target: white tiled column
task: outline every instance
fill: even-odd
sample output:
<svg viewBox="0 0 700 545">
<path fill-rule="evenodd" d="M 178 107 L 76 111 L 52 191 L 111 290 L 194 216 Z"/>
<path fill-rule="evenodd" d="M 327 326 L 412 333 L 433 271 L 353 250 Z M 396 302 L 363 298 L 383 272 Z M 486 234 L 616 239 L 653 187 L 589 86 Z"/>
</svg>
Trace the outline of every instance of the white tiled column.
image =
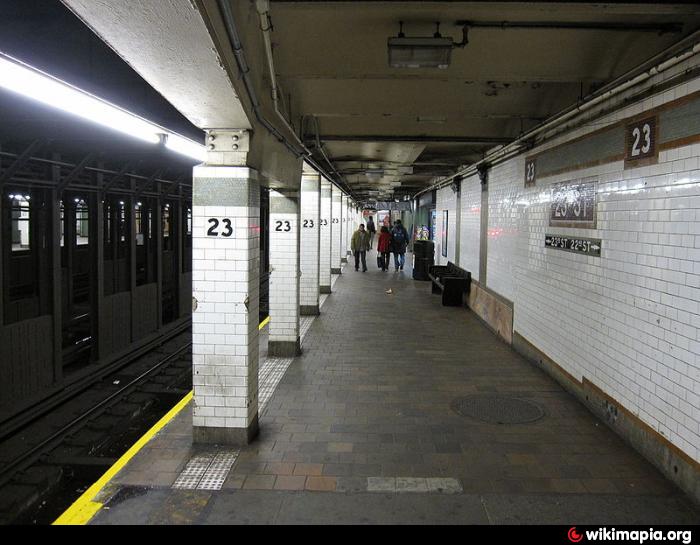
<svg viewBox="0 0 700 545">
<path fill-rule="evenodd" d="M 321 198 L 320 185 L 320 174 L 306 174 L 302 175 L 301 196 L 301 245 L 300 311 L 301 315 L 319 315 L 319 304 L 320 238 L 320 214 Z"/>
<path fill-rule="evenodd" d="M 292 357 L 300 354 L 300 321 L 299 306 L 300 284 L 300 261 L 299 257 L 300 243 L 300 210 L 298 193 L 282 193 L 275 190 L 270 190 L 270 268 L 269 305 L 270 316 L 268 350 L 269 356 Z"/>
<path fill-rule="evenodd" d="M 348 223 L 347 206 L 347 202 L 348 198 L 345 194 L 341 194 L 341 205 L 340 209 L 341 217 L 340 223 L 342 232 L 341 235 L 340 254 L 341 258 L 341 263 L 347 263 L 347 251 L 348 247 L 347 240 Z"/>
<path fill-rule="evenodd" d="M 321 177 L 321 185 L 320 240 L 319 281 L 319 289 L 322 294 L 331 294 L 331 259 L 332 225 L 332 183 Z"/>
<path fill-rule="evenodd" d="M 334 274 L 341 274 L 341 240 L 342 231 L 341 198 L 341 190 L 334 185 L 332 187 L 332 216 L 331 225 L 332 231 L 331 235 L 332 239 L 331 248 L 331 272 Z"/>
<path fill-rule="evenodd" d="M 351 246 L 351 241 L 352 235 L 358 227 L 358 225 L 355 220 L 355 217 L 353 211 L 353 207 L 351 199 L 348 196 L 347 207 L 347 219 L 348 217 L 347 226 L 347 243 L 346 241 L 347 249 L 347 253 L 349 256 L 352 255 Z"/>
<path fill-rule="evenodd" d="M 193 173 L 193 280 L 192 349 L 194 398 L 193 407 L 193 438 L 195 442 L 240 445 L 248 444 L 258 432 L 258 335 L 260 192 L 256 172 L 246 167 L 196 166 Z"/>
</svg>

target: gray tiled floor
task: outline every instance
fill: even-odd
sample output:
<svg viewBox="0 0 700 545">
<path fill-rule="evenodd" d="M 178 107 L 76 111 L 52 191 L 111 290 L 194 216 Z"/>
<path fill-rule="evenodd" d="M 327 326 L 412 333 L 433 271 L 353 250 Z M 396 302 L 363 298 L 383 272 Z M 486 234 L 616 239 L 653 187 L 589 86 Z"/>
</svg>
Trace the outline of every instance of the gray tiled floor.
<svg viewBox="0 0 700 545">
<path fill-rule="evenodd" d="M 372 267 L 364 274 L 347 267 L 304 340 L 304 354 L 292 361 L 268 402 L 257 441 L 242 450 L 221 492 L 162 490 L 178 476 L 171 468 L 191 458 L 191 414 L 185 410 L 131 462 L 102 496 L 110 509 L 97 514 L 95 524 L 130 521 L 202 523 L 393 523 L 440 523 L 663 524 L 698 523 L 700 514 L 679 491 L 552 380 L 501 342 L 466 309 L 442 307 L 427 283 L 412 281 L 408 266 L 403 273 L 382 272 Z M 456 397 L 481 393 L 498 393 L 531 401 L 543 406 L 545 417 L 529 424 L 507 425 L 490 424 L 457 415 L 449 406 Z"/>
</svg>

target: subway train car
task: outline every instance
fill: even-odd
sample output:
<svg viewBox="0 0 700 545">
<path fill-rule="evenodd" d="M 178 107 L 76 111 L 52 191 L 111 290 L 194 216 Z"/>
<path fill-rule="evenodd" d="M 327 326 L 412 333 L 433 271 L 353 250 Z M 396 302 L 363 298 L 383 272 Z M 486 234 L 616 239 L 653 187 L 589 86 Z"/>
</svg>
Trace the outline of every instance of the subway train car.
<svg viewBox="0 0 700 545">
<path fill-rule="evenodd" d="M 0 308 L 0 423 L 4 426 L 18 419 L 23 420 L 74 389 L 90 383 L 98 375 L 112 372 L 119 364 L 160 343 L 165 337 L 185 330 L 191 325 L 192 239 L 191 169 L 188 165 L 171 175 L 163 174 L 163 169 L 104 164 L 90 155 L 84 158 L 51 152 L 52 144 L 35 142 L 24 149 L 4 146 L 0 152 L 0 285 L 3 293 Z M 269 265 L 267 228 L 261 228 L 260 320 L 267 316 Z M 266 227 L 269 217 L 269 190 L 261 188 L 261 225 Z"/>
<path fill-rule="evenodd" d="M 1 234 L 0 277 L 3 298 L 0 307 L 0 422 L 28 410 L 70 386 L 89 381 L 96 373 L 159 341 L 166 334 L 186 329 L 191 322 L 192 188 L 184 169 L 178 178 L 157 172 L 149 175 L 127 166 L 109 167 L 89 155 L 82 160 L 46 151 L 50 147 L 36 142 L 25 149 L 10 150 L 6 145 L 0 152 L 0 230 Z"/>
</svg>

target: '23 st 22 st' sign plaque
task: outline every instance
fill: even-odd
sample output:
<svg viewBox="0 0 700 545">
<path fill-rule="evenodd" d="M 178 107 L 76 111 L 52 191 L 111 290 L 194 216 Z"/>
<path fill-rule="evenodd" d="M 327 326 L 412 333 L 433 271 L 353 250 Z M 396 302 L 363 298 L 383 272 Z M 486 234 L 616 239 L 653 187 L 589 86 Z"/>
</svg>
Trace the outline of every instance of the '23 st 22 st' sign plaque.
<svg viewBox="0 0 700 545">
<path fill-rule="evenodd" d="M 552 184 L 552 193 L 549 226 L 596 229 L 596 224 L 597 182 L 593 181 L 583 182 L 576 181 Z"/>
</svg>

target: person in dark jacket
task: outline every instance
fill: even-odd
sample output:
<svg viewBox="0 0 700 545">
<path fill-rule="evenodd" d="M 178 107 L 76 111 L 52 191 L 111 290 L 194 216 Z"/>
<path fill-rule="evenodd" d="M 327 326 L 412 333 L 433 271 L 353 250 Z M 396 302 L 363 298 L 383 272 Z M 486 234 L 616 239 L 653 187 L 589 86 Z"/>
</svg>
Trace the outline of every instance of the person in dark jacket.
<svg viewBox="0 0 700 545">
<path fill-rule="evenodd" d="M 369 248 L 372 249 L 373 245 L 373 240 L 376 232 L 376 228 L 372 216 L 369 216 L 367 223 L 367 230 L 369 234 L 370 240 L 369 238 L 370 242 Z"/>
<path fill-rule="evenodd" d="M 390 259 L 391 239 L 391 234 L 386 226 L 382 226 L 380 232 L 378 239 L 378 243 L 377 250 L 380 255 L 380 260 L 382 271 L 387 271 L 389 266 Z"/>
<path fill-rule="evenodd" d="M 394 254 L 395 270 L 398 271 L 399 269 L 403 270 L 405 262 L 405 255 L 409 240 L 407 231 L 403 226 L 401 220 L 396 220 L 395 224 L 391 231 L 392 238 L 391 245 L 391 250 Z"/>
</svg>

